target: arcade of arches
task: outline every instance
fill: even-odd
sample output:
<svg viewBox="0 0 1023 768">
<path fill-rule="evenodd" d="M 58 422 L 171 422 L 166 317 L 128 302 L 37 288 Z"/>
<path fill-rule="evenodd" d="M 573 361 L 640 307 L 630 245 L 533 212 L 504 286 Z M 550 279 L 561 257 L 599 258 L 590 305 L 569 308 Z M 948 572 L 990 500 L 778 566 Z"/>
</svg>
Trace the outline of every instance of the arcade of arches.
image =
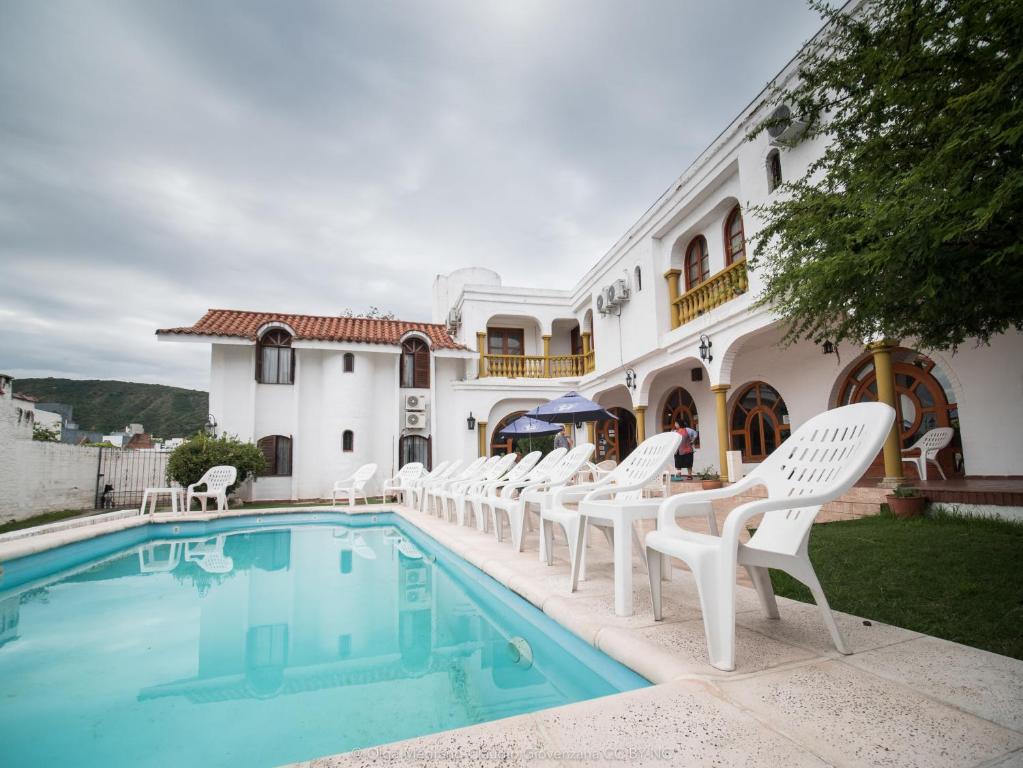
<svg viewBox="0 0 1023 768">
<path fill-rule="evenodd" d="M 690 427 L 699 433 L 699 416 L 695 402 L 691 394 L 684 388 L 680 386 L 670 390 L 665 399 L 664 404 L 661 409 L 660 428 L 661 432 L 673 431 L 676 420 L 680 420 L 684 425 Z M 698 436 L 694 444 L 696 448 L 700 448 L 700 440 Z"/>
</svg>

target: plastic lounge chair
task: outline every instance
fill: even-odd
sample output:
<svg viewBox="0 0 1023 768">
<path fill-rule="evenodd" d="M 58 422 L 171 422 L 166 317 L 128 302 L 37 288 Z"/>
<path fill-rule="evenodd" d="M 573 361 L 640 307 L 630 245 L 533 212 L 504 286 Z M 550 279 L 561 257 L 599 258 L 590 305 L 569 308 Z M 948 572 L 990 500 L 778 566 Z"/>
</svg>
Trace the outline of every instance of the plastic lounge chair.
<svg viewBox="0 0 1023 768">
<path fill-rule="evenodd" d="M 438 515 L 443 515 L 443 508 L 437 498 L 437 494 L 444 491 L 454 483 L 472 479 L 478 476 L 484 465 L 489 459 L 482 455 L 465 466 L 459 472 L 450 474 L 446 477 L 431 484 L 426 493 L 424 505 L 428 513 Z"/>
<path fill-rule="evenodd" d="M 437 473 L 437 475 L 421 481 L 416 491 L 418 495 L 418 508 L 422 511 L 433 513 L 430 504 L 429 492 L 443 483 L 460 475 L 467 467 L 462 460 L 454 460 L 447 468 L 444 472 Z"/>
<path fill-rule="evenodd" d="M 375 474 L 377 470 L 377 464 L 369 463 L 358 468 L 354 474 L 343 480 L 336 481 L 332 489 L 332 504 L 336 506 L 338 495 L 347 496 L 349 508 L 353 508 L 359 495 L 363 498 L 365 503 L 369 504 L 365 491 L 366 486 Z"/>
<path fill-rule="evenodd" d="M 488 496 L 495 493 L 506 484 L 515 483 L 526 477 L 535 467 L 541 456 L 541 451 L 533 451 L 524 456 L 505 472 L 499 476 L 491 479 L 484 479 L 468 488 L 466 494 L 466 524 L 468 524 L 468 513 L 472 512 L 473 520 L 478 530 L 485 532 L 489 522 L 489 517 L 486 513 L 484 504 Z"/>
<path fill-rule="evenodd" d="M 207 499 L 216 499 L 218 512 L 228 510 L 227 495 L 227 488 L 233 484 L 237 477 L 237 468 L 227 465 L 221 465 L 210 468 L 199 481 L 187 487 L 186 493 L 185 512 L 191 511 L 192 499 L 200 500 L 202 511 L 206 513 Z M 206 491 L 196 491 L 199 486 L 205 486 Z"/>
<path fill-rule="evenodd" d="M 382 500 L 385 504 L 390 496 L 394 496 L 395 500 L 403 502 L 412 483 L 425 473 L 422 463 L 416 462 L 411 462 L 404 465 L 395 476 L 384 481 L 382 488 Z"/>
<path fill-rule="evenodd" d="M 691 570 L 698 586 L 711 665 L 730 672 L 735 662 L 735 584 L 737 564 L 745 567 L 758 591 L 764 611 L 770 619 L 780 617 L 767 568 L 783 570 L 809 587 L 839 653 L 849 654 L 807 553 L 811 526 L 822 505 L 846 492 L 864 473 L 880 449 L 894 422 L 895 411 L 883 403 L 860 403 L 827 411 L 806 421 L 750 474 L 728 488 L 679 494 L 661 503 L 657 530 L 645 536 L 655 620 L 662 619 L 659 562 L 662 554 L 681 559 Z M 767 487 L 767 498 L 744 503 L 732 510 L 726 518 L 720 538 L 679 528 L 674 517 L 687 506 L 709 506 L 713 500 L 736 496 L 756 486 Z M 754 535 L 743 545 L 739 537 L 748 519 L 763 513 Z"/>
<path fill-rule="evenodd" d="M 462 495 L 467 487 L 473 483 L 490 476 L 500 464 L 508 464 L 506 456 L 494 456 L 486 459 L 482 465 L 472 474 L 446 484 L 434 492 L 435 502 L 439 505 L 438 514 L 450 522 L 457 520 L 460 522 L 464 513 L 457 505 L 453 505 L 455 495 Z M 512 461 L 516 458 L 512 454 Z"/>
<path fill-rule="evenodd" d="M 551 470 L 548 478 L 523 488 L 513 503 L 503 503 L 495 506 L 495 513 L 502 511 L 507 515 L 513 544 L 517 552 L 522 550 L 531 506 L 535 506 L 542 512 L 556 491 L 574 480 L 581 468 L 592 454 L 595 446 L 591 443 L 582 443 L 566 453 L 558 464 Z M 495 521 L 495 534 L 500 531 L 500 521 L 498 517 Z"/>
<path fill-rule="evenodd" d="M 517 463 L 518 456 L 513 453 L 508 453 L 490 467 L 478 480 L 464 484 L 452 490 L 449 502 L 453 509 L 456 521 L 460 525 L 469 525 L 469 512 L 475 512 L 475 508 L 470 502 L 470 498 L 481 484 L 499 480 L 513 470 Z M 475 515 L 474 520 L 477 528 L 482 530 L 483 522 Z"/>
<path fill-rule="evenodd" d="M 509 528 L 511 528 L 509 509 L 518 505 L 518 498 L 523 489 L 536 486 L 548 480 L 554 470 L 562 461 L 569 449 L 561 447 L 552 450 L 546 455 L 522 477 L 512 478 L 511 473 L 504 480 L 491 484 L 483 491 L 484 495 L 480 502 L 481 514 L 488 512 L 498 542 L 502 541 L 502 527 L 499 512 L 503 513 L 504 519 L 509 520 Z"/>
<path fill-rule="evenodd" d="M 907 462 L 915 465 L 920 479 L 923 481 L 927 481 L 927 464 L 931 463 L 937 468 L 942 479 L 947 479 L 940 465 L 937 460 L 937 456 L 940 451 L 949 445 L 954 435 L 954 429 L 950 427 L 940 427 L 928 431 L 914 444 L 902 452 L 902 462 Z M 918 456 L 905 455 L 914 451 L 918 451 Z"/>
<path fill-rule="evenodd" d="M 444 475 L 452 467 L 452 462 L 448 461 L 444 461 L 439 464 L 431 471 L 424 474 L 410 483 L 407 498 L 407 502 L 414 508 L 419 508 L 422 500 L 422 490 L 425 484 L 434 480 Z M 455 467 L 461 462 L 454 462 Z"/>
</svg>

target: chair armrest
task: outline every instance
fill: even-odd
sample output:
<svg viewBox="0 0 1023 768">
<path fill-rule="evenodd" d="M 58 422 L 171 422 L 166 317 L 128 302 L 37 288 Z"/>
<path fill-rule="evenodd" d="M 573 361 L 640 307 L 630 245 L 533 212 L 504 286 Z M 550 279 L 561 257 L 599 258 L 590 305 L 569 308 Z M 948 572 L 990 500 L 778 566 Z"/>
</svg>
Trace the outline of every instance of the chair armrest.
<svg viewBox="0 0 1023 768">
<path fill-rule="evenodd" d="M 733 509 L 726 518 L 722 529 L 721 538 L 736 545 L 743 525 L 746 521 L 755 516 L 766 512 L 822 505 L 836 496 L 832 493 L 826 494 L 815 494 L 804 496 L 794 496 L 762 499 L 749 502 Z"/>
<path fill-rule="evenodd" d="M 567 499 L 574 498 L 582 499 L 588 496 L 591 492 L 608 487 L 614 487 L 605 481 L 595 481 L 597 482 L 584 483 L 573 485 L 563 485 L 555 489 L 552 501 L 552 506 L 561 506 Z"/>
<path fill-rule="evenodd" d="M 660 506 L 658 512 L 658 529 L 667 530 L 677 527 L 675 520 L 676 510 L 683 506 L 691 504 L 700 504 L 718 499 L 729 498 L 747 489 L 760 484 L 759 479 L 754 475 L 750 475 L 729 486 L 718 489 L 687 492 L 668 497 Z"/>
<path fill-rule="evenodd" d="M 192 493 L 196 491 L 194 490 L 200 486 L 208 485 L 204 482 L 199 482 L 191 484 L 187 487 L 186 494 L 192 494 Z"/>
</svg>

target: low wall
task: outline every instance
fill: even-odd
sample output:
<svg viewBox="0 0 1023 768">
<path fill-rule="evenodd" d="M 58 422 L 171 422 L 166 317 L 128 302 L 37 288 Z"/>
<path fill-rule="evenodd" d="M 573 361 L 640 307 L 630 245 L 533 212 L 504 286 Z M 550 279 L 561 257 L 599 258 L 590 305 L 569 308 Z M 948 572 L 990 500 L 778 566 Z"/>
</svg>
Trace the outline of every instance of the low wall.
<svg viewBox="0 0 1023 768">
<path fill-rule="evenodd" d="M 95 502 L 96 478 L 100 449 L 22 439 L 13 439 L 8 435 L 0 435 L 0 524 L 29 517 L 46 512 L 70 509 L 91 509 Z"/>
</svg>

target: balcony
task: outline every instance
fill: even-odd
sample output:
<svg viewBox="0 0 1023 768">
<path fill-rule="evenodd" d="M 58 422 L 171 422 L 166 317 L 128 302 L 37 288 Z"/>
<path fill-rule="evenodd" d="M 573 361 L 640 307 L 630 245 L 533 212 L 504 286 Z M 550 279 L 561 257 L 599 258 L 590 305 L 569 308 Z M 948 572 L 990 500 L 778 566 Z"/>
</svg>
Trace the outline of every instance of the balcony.
<svg viewBox="0 0 1023 768">
<path fill-rule="evenodd" d="M 746 261 L 742 260 L 734 263 L 685 293 L 672 299 L 672 327 L 677 328 L 708 311 L 724 304 L 748 290 L 748 281 Z M 675 281 L 675 293 L 677 293 L 677 270 Z"/>
<path fill-rule="evenodd" d="M 480 357 L 478 374 L 480 378 L 489 377 L 502 377 L 536 379 L 570 377 L 579 377 L 593 370 L 594 366 L 594 353 L 591 349 L 588 353 L 572 355 L 511 355 L 483 353 Z"/>
</svg>

